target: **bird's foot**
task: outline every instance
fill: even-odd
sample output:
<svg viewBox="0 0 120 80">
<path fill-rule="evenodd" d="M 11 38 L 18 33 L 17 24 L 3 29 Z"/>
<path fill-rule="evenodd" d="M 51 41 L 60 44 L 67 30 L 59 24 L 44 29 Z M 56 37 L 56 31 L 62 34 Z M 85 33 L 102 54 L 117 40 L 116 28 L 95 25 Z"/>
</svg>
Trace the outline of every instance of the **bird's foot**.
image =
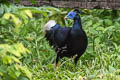
<svg viewBox="0 0 120 80">
<path fill-rule="evenodd" d="M 56 69 L 57 68 L 57 64 L 55 64 Z"/>
</svg>

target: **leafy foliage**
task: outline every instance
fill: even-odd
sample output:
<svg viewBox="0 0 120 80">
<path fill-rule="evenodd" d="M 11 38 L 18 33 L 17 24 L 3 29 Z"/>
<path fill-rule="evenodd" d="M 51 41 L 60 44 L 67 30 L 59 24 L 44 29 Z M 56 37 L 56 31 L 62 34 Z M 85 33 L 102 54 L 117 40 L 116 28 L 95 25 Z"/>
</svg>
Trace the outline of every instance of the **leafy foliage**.
<svg viewBox="0 0 120 80">
<path fill-rule="evenodd" d="M 17 14 L 19 13 L 13 14 L 15 13 L 10 13 L 12 12 L 8 9 L 9 12 L 5 11 L 7 12 L 4 13 L 0 15 L 3 15 L 1 19 L 0 20 L 0 37 L 1 35 L 0 40 L 1 40 L 0 49 L 0 76 L 1 76 L 3 80 L 16 80 L 27 79 L 27 80 L 32 78 L 32 76 L 31 72 L 30 72 L 28 67 L 24 64 L 22 63 L 22 59 L 24 59 L 27 55 L 27 53 L 31 53 L 28 49 L 23 46 L 22 42 L 18 41 L 17 38 L 18 36 L 19 38 L 19 34 L 18 30 L 19 32 L 21 25 L 22 27 L 22 22 L 25 21 L 19 18 L 20 17 L 23 18 L 28 18 L 28 17 L 32 18 L 32 12 L 31 14 L 29 10 L 22 11 L 22 16 L 25 15 L 23 16 L 25 17 L 21 17 L 21 15 L 18 17 Z M 4 6 L 4 7 L 0 7 L 2 8 L 6 8 L 5 7 L 6 6 L 1 4 L 2 5 L 0 6 Z M 3 10 L 3 13 L 5 9 L 1 9 Z"/>
<path fill-rule="evenodd" d="M 119 65 L 120 59 L 120 26 L 120 11 L 106 10 L 96 10 L 82 9 L 83 14 L 81 15 L 83 26 L 88 36 L 89 44 L 86 52 L 80 59 L 77 66 L 76 67 L 73 63 L 73 59 L 71 59 L 65 58 L 60 61 L 58 67 L 56 68 L 54 67 L 54 63 L 56 55 L 54 51 L 48 44 L 44 37 L 43 28 L 44 25 L 48 20 L 53 19 L 57 21 L 60 25 L 65 26 L 72 26 L 72 21 L 68 20 L 64 20 L 64 17 L 70 9 L 59 8 L 49 7 L 43 6 L 45 7 L 32 7 L 16 6 L 12 4 L 8 6 L 4 4 L 1 4 L 0 7 L 1 12 L 0 13 L 0 55 L 1 59 L 0 60 L 0 78 L 4 79 L 5 80 L 30 80 L 28 79 L 35 80 L 72 80 L 70 79 L 78 80 L 82 80 L 83 78 L 86 80 L 96 80 L 100 79 L 107 80 L 119 80 L 120 78 L 120 63 Z M 27 54 L 27 53 L 31 53 L 32 54 Z"/>
</svg>

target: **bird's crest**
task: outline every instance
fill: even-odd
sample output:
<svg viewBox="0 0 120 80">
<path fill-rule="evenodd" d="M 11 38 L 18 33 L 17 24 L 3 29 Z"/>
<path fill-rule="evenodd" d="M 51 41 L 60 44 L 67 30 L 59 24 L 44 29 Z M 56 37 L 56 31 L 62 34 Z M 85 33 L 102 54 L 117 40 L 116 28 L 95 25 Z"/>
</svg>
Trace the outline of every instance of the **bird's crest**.
<svg viewBox="0 0 120 80">
<path fill-rule="evenodd" d="M 82 12 L 78 9 L 74 9 L 73 11 L 77 13 L 83 14 L 82 13 Z"/>
<path fill-rule="evenodd" d="M 45 25 L 43 29 L 43 33 L 44 32 L 51 30 L 52 27 L 56 25 L 56 24 L 55 20 L 49 20 Z"/>
</svg>

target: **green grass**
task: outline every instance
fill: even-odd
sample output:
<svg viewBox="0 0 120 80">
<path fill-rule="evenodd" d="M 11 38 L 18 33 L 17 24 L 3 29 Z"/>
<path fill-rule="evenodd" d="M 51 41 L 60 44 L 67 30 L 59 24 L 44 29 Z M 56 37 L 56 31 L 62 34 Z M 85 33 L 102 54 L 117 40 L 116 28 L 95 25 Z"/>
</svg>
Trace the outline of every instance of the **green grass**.
<svg viewBox="0 0 120 80">
<path fill-rule="evenodd" d="M 65 26 L 72 26 L 72 21 L 65 21 L 63 18 L 70 9 L 47 7 L 37 7 L 39 8 L 33 7 L 29 7 L 17 6 L 14 11 L 10 8 L 10 13 L 14 13 L 14 15 L 16 15 L 22 20 L 22 24 L 19 30 L 20 30 L 18 34 L 14 31 L 13 30 L 15 25 L 14 25 L 9 22 L 7 24 L 1 25 L 3 30 L 3 31 L 0 32 L 6 33 L 7 32 L 12 35 L 2 35 L 4 36 L 1 41 L 0 43 L 2 43 L 13 44 L 17 42 L 21 42 L 25 47 L 31 51 L 31 54 L 29 54 L 21 58 L 22 65 L 25 65 L 29 69 L 32 74 L 32 76 L 31 80 L 82 80 L 83 78 L 86 80 L 120 80 L 120 15 L 120 11 L 116 11 L 118 12 L 116 13 L 111 10 L 95 10 L 97 9 L 92 10 L 86 9 L 82 9 L 83 14 L 81 16 L 83 27 L 88 37 L 88 46 L 86 52 L 81 57 L 78 62 L 77 66 L 75 66 L 72 58 L 64 58 L 59 61 L 58 67 L 55 67 L 55 64 L 56 54 L 52 47 L 50 47 L 48 43 L 44 37 L 43 28 L 44 24 L 49 20 L 51 19 L 55 19 L 60 25 Z M 32 12 L 33 18 L 23 18 L 19 15 L 20 11 L 25 10 L 28 9 Z M 5 30 L 4 27 L 8 27 Z M 44 13 L 41 12 L 44 11 Z M 8 9 L 9 9 L 9 8 L 5 8 Z M 5 40 L 7 39 L 8 41 Z"/>
</svg>

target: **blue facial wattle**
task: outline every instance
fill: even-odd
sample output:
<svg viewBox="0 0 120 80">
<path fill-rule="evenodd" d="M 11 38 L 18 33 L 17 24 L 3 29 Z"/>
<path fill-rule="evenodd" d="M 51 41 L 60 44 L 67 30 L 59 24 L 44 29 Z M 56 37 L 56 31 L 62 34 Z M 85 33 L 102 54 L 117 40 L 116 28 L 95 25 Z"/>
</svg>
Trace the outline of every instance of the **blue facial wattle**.
<svg viewBox="0 0 120 80">
<path fill-rule="evenodd" d="M 76 13 L 72 11 L 68 13 L 67 17 L 71 18 L 69 19 L 74 19 L 74 17 L 75 17 L 77 13 Z"/>
</svg>

